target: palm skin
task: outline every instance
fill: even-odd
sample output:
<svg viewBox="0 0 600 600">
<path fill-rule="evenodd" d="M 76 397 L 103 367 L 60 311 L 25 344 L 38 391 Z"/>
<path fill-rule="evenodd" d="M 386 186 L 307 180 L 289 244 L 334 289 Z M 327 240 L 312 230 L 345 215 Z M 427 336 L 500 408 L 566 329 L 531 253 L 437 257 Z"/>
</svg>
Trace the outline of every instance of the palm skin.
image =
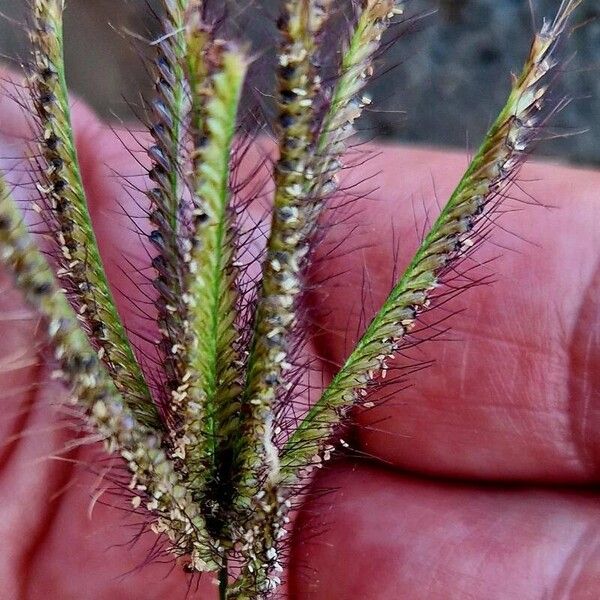
<svg viewBox="0 0 600 600">
<path fill-rule="evenodd" d="M 435 357 L 435 365 L 410 376 L 411 388 L 399 390 L 381 406 L 357 416 L 360 426 L 353 437 L 358 448 L 381 462 L 349 458 L 333 462 L 317 476 L 312 489 L 330 488 L 328 495 L 311 494 L 299 513 L 292 541 L 287 593 L 292 600 L 431 599 L 596 598 L 600 589 L 600 510 L 596 491 L 600 453 L 598 385 L 600 350 L 598 261 L 600 206 L 600 173 L 534 164 L 524 170 L 523 179 L 537 179 L 526 188 L 541 202 L 559 207 L 554 210 L 530 208 L 503 216 L 502 226 L 537 245 L 527 245 L 506 234 L 515 252 L 487 244 L 477 256 L 481 261 L 498 254 L 504 255 L 489 266 L 498 281 L 469 291 L 447 308 L 469 308 L 451 320 L 455 340 L 438 339 L 422 349 L 424 359 Z M 99 472 L 98 448 L 80 447 L 67 453 L 62 451 L 74 435 L 56 408 L 66 393 L 49 379 L 49 353 L 38 333 L 39 322 L 25 310 L 4 275 L 0 297 L 0 385 L 4 403 L 1 423 L 0 486 L 1 525 L 0 586 L 3 598 L 23 600 L 52 599 L 126 600 L 185 599 L 188 577 L 168 562 L 144 565 L 155 538 L 149 533 L 130 546 L 137 530 L 126 513 L 103 502 L 103 480 L 77 464 L 93 462 Z M 400 261 L 406 260 L 416 243 L 414 218 L 393 216 L 424 197 L 446 197 L 467 163 L 463 154 L 389 147 L 374 160 L 368 172 L 380 171 L 377 210 L 363 210 L 358 238 L 339 227 L 331 231 L 347 244 L 326 263 L 319 263 L 319 282 L 310 298 L 321 332 L 315 342 L 326 371 L 350 350 L 359 317 L 361 292 L 368 280 L 370 302 L 376 307 L 386 293 L 394 257 L 391 238 L 400 240 Z M 117 137 L 79 103 L 74 109 L 79 151 L 96 230 L 120 308 L 129 328 L 136 332 L 148 327 L 127 299 L 145 299 L 122 272 L 124 257 L 143 260 L 144 252 L 128 218 L 120 214 L 119 204 L 138 210 L 110 169 L 130 176 L 140 169 Z M 0 107 L 2 155 L 11 157 L 24 155 L 25 125 L 14 104 L 4 98 Z M 209 578 L 204 578 L 191 597 L 215 598 Z M 361 247 L 348 255 L 343 248 Z"/>
</svg>

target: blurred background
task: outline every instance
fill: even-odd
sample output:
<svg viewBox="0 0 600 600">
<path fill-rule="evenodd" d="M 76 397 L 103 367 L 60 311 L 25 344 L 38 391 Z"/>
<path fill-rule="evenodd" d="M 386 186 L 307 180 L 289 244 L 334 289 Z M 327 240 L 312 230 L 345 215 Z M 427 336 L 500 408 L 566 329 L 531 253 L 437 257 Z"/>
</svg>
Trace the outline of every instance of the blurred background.
<svg viewBox="0 0 600 600">
<path fill-rule="evenodd" d="M 464 148 L 475 146 L 505 99 L 511 72 L 518 71 L 528 50 L 534 22 L 539 26 L 544 15 L 553 16 L 561 0 L 410 0 L 407 13 L 414 18 L 390 32 L 389 40 L 398 39 L 379 65 L 379 75 L 371 86 L 374 109 L 367 112 L 361 127 L 363 136 Z M 131 120 L 141 106 L 141 96 L 151 96 L 151 84 L 141 56 L 148 51 L 147 44 L 137 38 L 150 39 L 157 35 L 160 0 L 68 0 L 66 16 L 67 71 L 71 88 L 107 119 Z M 577 13 L 576 23 L 587 23 L 569 40 L 566 54 L 569 58 L 559 93 L 574 97 L 571 105 L 563 111 L 549 135 L 561 136 L 542 144 L 539 152 L 581 163 L 600 164 L 600 3 L 596 0 L 587 0 Z M 267 75 L 277 37 L 273 22 L 278 12 L 279 0 L 233 0 L 225 5 L 224 0 L 213 0 L 216 16 L 225 16 L 224 27 L 229 35 L 252 41 L 256 59 L 251 84 L 255 106 L 269 114 L 272 82 Z M 0 0 L 0 50 L 9 64 L 27 55 L 27 44 L 23 26 L 28 0 Z M 337 15 L 338 32 L 344 27 L 343 16 Z M 340 8 L 350 3 L 339 0 Z"/>
</svg>

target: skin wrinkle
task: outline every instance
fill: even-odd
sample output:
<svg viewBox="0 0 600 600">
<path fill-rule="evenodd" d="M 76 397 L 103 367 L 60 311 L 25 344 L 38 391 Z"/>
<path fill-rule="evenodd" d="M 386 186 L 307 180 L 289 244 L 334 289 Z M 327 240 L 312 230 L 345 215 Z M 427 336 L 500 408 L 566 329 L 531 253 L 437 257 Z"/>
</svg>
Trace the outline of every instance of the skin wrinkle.
<svg viewBox="0 0 600 600">
<path fill-rule="evenodd" d="M 505 408 L 496 419 L 500 423 L 512 426 L 512 432 L 518 436 L 523 435 L 521 423 L 523 417 L 532 419 L 531 429 L 525 434 L 534 437 L 542 447 L 548 437 L 550 422 L 554 431 L 563 431 L 563 440 L 554 443 L 562 445 L 565 457 L 572 456 L 573 465 L 577 465 L 579 461 L 579 454 L 571 438 L 568 422 L 560 400 L 566 393 L 566 379 L 563 365 L 567 363 L 566 347 L 544 344 L 542 340 L 534 340 L 534 344 L 528 346 L 517 340 L 526 338 L 524 324 L 529 322 L 526 315 L 520 318 L 512 318 L 516 328 L 508 333 L 515 339 L 494 338 L 494 343 L 501 345 L 508 344 L 513 345 L 512 354 L 508 354 L 508 359 L 514 363 L 513 373 L 520 369 L 526 371 L 525 380 L 531 379 L 543 381 L 546 391 L 539 395 L 547 400 L 542 406 L 536 400 L 535 394 L 531 393 L 528 397 L 523 397 L 519 381 L 515 378 L 504 378 L 500 365 L 495 366 L 497 373 L 489 373 L 490 380 L 497 383 L 497 387 L 493 387 L 494 394 L 492 400 L 502 394 L 510 400 L 502 402 Z M 542 359 L 556 366 L 547 370 L 543 377 L 535 370 Z M 536 452 L 533 445 L 531 462 L 544 461 L 544 451 Z M 547 321 L 541 318 L 540 331 L 544 328 L 543 323 Z M 556 314 L 556 318 L 560 319 L 560 312 L 550 311 Z M 516 305 L 517 311 L 525 308 Z M 514 397 L 517 404 L 511 403 Z M 541 385 L 535 392 L 540 392 Z M 537 419 L 538 414 L 543 418 Z"/>
<path fill-rule="evenodd" d="M 535 397 L 524 397 L 519 392 L 518 384 L 514 378 L 503 378 L 503 367 L 493 363 L 490 368 L 478 375 L 489 381 L 490 397 L 474 398 L 473 406 L 467 411 L 465 406 L 452 407 L 452 398 L 448 398 L 442 405 L 431 404 L 426 393 L 419 391 L 419 374 L 412 377 L 413 388 L 409 391 L 411 398 L 404 401 L 414 405 L 410 412 L 424 415 L 414 419 L 414 427 L 408 428 L 412 419 L 390 427 L 389 436 L 406 435 L 412 429 L 421 430 L 421 419 L 427 419 L 427 415 L 432 411 L 438 412 L 436 423 L 444 426 L 445 430 L 460 444 L 467 453 L 471 444 L 470 438 L 480 439 L 482 443 L 477 450 L 481 453 L 485 450 L 485 437 L 487 433 L 493 432 L 504 437 L 509 445 L 513 437 L 534 436 L 541 446 L 547 445 L 549 429 L 557 431 L 557 423 L 564 422 L 562 441 L 552 440 L 551 449 L 560 443 L 564 446 L 563 454 L 577 460 L 578 454 L 572 442 L 568 422 L 560 403 L 551 403 L 547 406 L 540 406 Z M 443 454 L 448 443 L 447 436 L 439 436 L 429 442 L 430 451 L 439 441 L 439 452 Z M 483 408 L 486 412 L 486 421 L 474 431 L 469 415 L 475 420 Z M 544 450 L 536 453 L 534 446 L 530 450 L 532 464 L 544 459 Z M 437 364 L 444 364 L 448 357 L 444 350 L 436 358 Z M 524 433 L 522 423 L 524 418 L 529 420 L 528 430 Z M 557 383 L 561 384 L 557 391 L 562 393 L 564 386 L 560 380 L 560 376 L 556 376 Z M 500 397 L 508 398 L 498 406 L 494 399 Z M 550 399 L 557 396 L 554 391 L 549 391 L 545 396 Z M 469 360 L 471 365 L 476 365 L 479 357 L 475 356 Z M 528 377 L 539 377 L 533 362 L 534 370 Z M 370 422 L 370 418 L 363 418 L 360 425 Z M 373 415 L 373 420 L 381 419 L 381 415 Z M 547 379 L 545 388 L 552 389 Z M 466 389 L 465 379 L 460 384 Z M 459 354 L 461 361 L 468 360 Z M 399 398 L 407 395 L 402 391 Z M 462 344 L 457 351 L 462 352 Z M 514 356 L 515 366 L 518 358 Z M 394 410 L 400 405 L 395 403 Z M 453 429 L 458 435 L 452 435 Z M 383 412 L 388 408 L 387 402 Z"/>
<path fill-rule="evenodd" d="M 548 600 L 578 599 L 587 597 L 592 598 L 586 591 L 595 589 L 584 584 L 587 575 L 590 565 L 600 564 L 600 526 L 596 523 L 588 526 L 581 534 L 564 563 L 562 570 L 557 576 L 553 591 Z M 596 579 L 600 579 L 597 574 Z"/>
<path fill-rule="evenodd" d="M 600 471 L 600 448 L 592 441 L 600 439 L 600 410 L 599 406 L 600 394 L 600 301 L 598 300 L 600 287 L 600 262 L 597 262 L 595 271 L 583 295 L 577 318 L 577 324 L 573 332 L 570 345 L 570 366 L 569 389 L 571 408 L 569 412 L 571 429 L 581 457 L 591 471 L 597 475 Z"/>
<path fill-rule="evenodd" d="M 566 491 L 548 492 L 525 487 L 508 489 L 492 486 L 477 491 L 463 484 L 448 483 L 443 486 L 363 464 L 357 470 L 348 463 L 341 462 L 319 474 L 319 485 L 340 490 L 355 490 L 349 494 L 336 491 L 325 501 L 336 505 L 336 512 L 324 510 L 322 500 L 311 500 L 298 521 L 299 539 L 291 554 L 294 568 L 291 584 L 291 600 L 348 600 L 359 597 L 363 600 L 404 597 L 414 600 L 457 598 L 537 599 L 547 597 L 564 572 L 565 563 L 572 560 L 574 549 L 579 548 L 583 536 L 592 526 L 596 532 L 585 539 L 587 544 L 600 541 L 597 524 L 600 514 L 593 495 L 580 497 Z M 362 549 L 360 567 L 342 575 L 340 567 L 351 555 L 353 545 Z M 326 546 L 301 537 L 312 528 L 327 529 L 331 544 Z M 583 572 L 600 574 L 592 562 L 585 560 Z M 316 566 L 319 574 L 311 583 L 302 580 Z M 365 502 L 379 510 L 363 511 Z M 522 541 L 515 545 L 516 530 Z M 377 585 L 369 588 L 368 581 L 376 581 Z"/>
</svg>

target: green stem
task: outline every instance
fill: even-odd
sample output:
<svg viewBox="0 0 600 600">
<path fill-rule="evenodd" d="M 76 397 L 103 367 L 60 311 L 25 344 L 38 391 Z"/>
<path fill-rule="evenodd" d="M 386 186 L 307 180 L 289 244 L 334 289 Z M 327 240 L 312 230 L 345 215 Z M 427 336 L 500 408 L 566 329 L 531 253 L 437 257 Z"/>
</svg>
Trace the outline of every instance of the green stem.
<svg viewBox="0 0 600 600">
<path fill-rule="evenodd" d="M 227 600 L 228 598 L 229 577 L 228 566 L 228 559 L 226 553 L 222 560 L 222 565 L 218 572 L 219 590 L 219 600 Z"/>
</svg>

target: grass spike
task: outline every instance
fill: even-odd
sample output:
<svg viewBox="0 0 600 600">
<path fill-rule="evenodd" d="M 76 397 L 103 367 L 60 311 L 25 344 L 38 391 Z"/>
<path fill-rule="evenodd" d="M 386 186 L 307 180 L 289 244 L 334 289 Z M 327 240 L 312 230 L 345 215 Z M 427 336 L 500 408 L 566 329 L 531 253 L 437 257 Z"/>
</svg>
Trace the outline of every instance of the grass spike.
<svg viewBox="0 0 600 600">
<path fill-rule="evenodd" d="M 212 506 L 218 505 L 218 497 L 229 482 L 222 471 L 230 461 L 227 456 L 239 427 L 239 358 L 236 348 L 238 333 L 235 327 L 237 296 L 235 286 L 236 273 L 233 263 L 235 249 L 231 219 L 230 165 L 238 108 L 248 64 L 246 56 L 231 44 L 216 43 L 211 50 L 214 63 L 210 70 L 210 96 L 202 110 L 205 117 L 206 140 L 195 151 L 198 155 L 197 170 L 193 175 L 195 189 L 193 207 L 194 236 L 189 254 L 189 275 L 186 281 L 185 296 L 189 313 L 189 346 L 186 350 L 189 383 L 182 406 L 183 412 L 182 436 L 179 448 L 189 472 L 190 485 L 197 493 L 201 490 Z M 214 527 L 219 530 L 226 524 L 222 521 Z"/>
<path fill-rule="evenodd" d="M 185 62 L 188 52 L 185 28 L 187 14 L 191 6 L 200 3 L 195 0 L 164 0 L 163 34 L 157 46 L 157 54 L 155 60 L 155 96 L 151 104 L 153 145 L 148 149 L 152 165 L 149 174 L 153 186 L 148 192 L 151 222 L 156 229 L 149 236 L 158 253 L 153 257 L 153 265 L 158 274 L 153 283 L 158 295 L 156 303 L 168 392 L 172 395 L 182 383 L 184 369 L 179 342 L 184 332 L 184 324 L 187 317 L 182 297 L 184 273 L 182 239 L 186 238 L 182 221 L 183 201 L 185 186 L 184 175 L 187 152 L 185 148 L 184 135 L 189 108 L 189 102 L 185 71 Z M 178 416 L 168 413 L 176 422 Z M 170 423 L 171 429 L 176 429 L 176 423 Z"/>
<path fill-rule="evenodd" d="M 270 438 L 273 426 L 269 419 L 286 364 L 290 334 L 296 322 L 296 303 L 301 290 L 300 272 L 308 252 L 310 211 L 309 195 L 312 184 L 312 166 L 310 158 L 314 149 L 316 126 L 315 103 L 321 87 L 318 71 L 314 63 L 320 34 L 327 17 L 329 0 L 287 1 L 278 23 L 282 38 L 279 58 L 277 102 L 278 106 L 277 136 L 279 157 L 275 167 L 275 194 L 271 228 L 254 326 L 254 332 L 249 358 L 244 400 L 249 416 L 245 423 L 240 462 L 242 485 L 246 496 L 257 493 L 265 473 L 278 471 L 278 459 Z"/>
<path fill-rule="evenodd" d="M 304 466 L 320 463 L 325 445 L 334 427 L 347 409 L 353 406 L 376 374 L 386 370 L 386 360 L 397 352 L 405 335 L 414 324 L 418 314 L 428 308 L 431 294 L 440 282 L 440 275 L 470 247 L 470 234 L 492 199 L 502 193 L 526 158 L 526 153 L 536 138 L 535 133 L 542 123 L 551 76 L 557 63 L 552 55 L 565 30 L 568 18 L 582 0 L 563 1 L 554 22 L 546 23 L 535 37 L 521 74 L 515 79 L 507 101 L 460 182 L 404 273 L 338 373 L 289 440 L 282 456 L 281 483 L 290 486 Z"/>
<path fill-rule="evenodd" d="M 70 387 L 72 402 L 81 405 L 94 429 L 110 453 L 118 452 L 128 464 L 132 477 L 130 487 L 134 507 L 140 507 L 141 501 L 154 518 L 153 528 L 168 535 L 172 544 L 171 551 L 178 555 L 189 555 L 196 569 L 207 570 L 217 567 L 202 515 L 162 447 L 161 434 L 138 421 L 133 411 L 118 391 L 80 327 L 78 319 L 65 296 L 58 287 L 51 269 L 29 235 L 21 215 L 4 183 L 0 179 L 0 260 L 10 271 L 18 288 L 24 295 L 27 302 L 44 318 L 60 369 L 55 374 Z"/>
<path fill-rule="evenodd" d="M 34 27 L 31 33 L 35 71 L 32 76 L 32 87 L 34 91 L 34 102 L 42 128 L 40 144 L 47 166 L 44 172 L 45 184 L 44 193 L 58 227 L 54 234 L 61 253 L 61 269 L 59 274 L 76 303 L 79 317 L 86 325 L 90 338 L 96 345 L 119 390 L 127 399 L 137 418 L 144 424 L 158 427 L 160 423 L 157 412 L 117 311 L 106 276 L 98 248 L 89 213 L 74 141 L 65 75 L 63 52 L 63 0 L 34 0 Z"/>
<path fill-rule="evenodd" d="M 375 58 L 380 47 L 382 37 L 395 16 L 404 14 L 403 0 L 362 0 L 355 25 L 342 58 L 337 81 L 332 91 L 329 106 L 320 129 L 316 151 L 318 159 L 315 165 L 314 183 L 312 194 L 314 198 L 322 198 L 332 194 L 337 187 L 337 177 L 342 167 L 341 158 L 346 150 L 346 141 L 355 134 L 354 124 L 360 117 L 364 109 L 370 102 L 370 98 L 362 93 L 373 74 Z"/>
<path fill-rule="evenodd" d="M 296 306 L 301 290 L 301 271 L 308 253 L 313 224 L 311 189 L 313 185 L 313 154 L 315 147 L 317 127 L 316 103 L 321 89 L 321 82 L 315 61 L 320 35 L 328 14 L 329 0 L 287 1 L 278 23 L 282 38 L 279 56 L 277 101 L 278 105 L 277 136 L 279 157 L 275 166 L 275 193 L 271 227 L 254 325 L 254 332 L 248 362 L 244 402 L 247 407 L 241 449 L 236 467 L 241 469 L 238 503 L 251 501 L 250 519 L 243 537 L 241 553 L 246 557 L 245 568 L 228 597 L 239 600 L 266 595 L 275 589 L 279 583 L 277 543 L 282 527 L 284 513 L 281 509 L 283 500 L 277 486 L 271 482 L 278 478 L 279 462 L 277 450 L 273 442 L 273 406 L 285 371 L 291 334 L 296 322 Z"/>
<path fill-rule="evenodd" d="M 323 200 L 335 190 L 337 173 L 341 168 L 340 158 L 345 149 L 344 140 L 354 133 L 353 124 L 360 114 L 367 99 L 358 97 L 372 72 L 372 63 L 383 33 L 394 15 L 402 12 L 400 3 L 393 0 L 364 0 L 358 20 L 342 60 L 339 79 L 334 87 L 330 104 L 322 123 L 318 127 L 313 104 L 320 90 L 320 81 L 313 62 L 319 33 L 327 16 L 329 2 L 305 0 L 287 3 L 279 25 L 284 39 L 279 56 L 279 105 L 278 136 L 279 158 L 275 169 L 276 189 L 271 229 L 256 320 L 254 339 L 249 361 L 246 396 L 250 400 L 255 417 L 255 428 L 264 428 L 266 416 L 274 401 L 287 355 L 290 334 L 295 322 L 295 306 L 301 291 L 301 273 Z M 277 479 L 278 461 L 271 450 L 268 465 L 266 448 L 273 448 L 268 439 L 262 442 L 263 452 L 249 445 L 244 460 L 246 473 L 257 470 L 269 471 Z M 250 432 L 248 440 L 261 440 L 255 431 Z M 249 482 L 255 486 L 260 476 L 255 472 Z"/>
</svg>

